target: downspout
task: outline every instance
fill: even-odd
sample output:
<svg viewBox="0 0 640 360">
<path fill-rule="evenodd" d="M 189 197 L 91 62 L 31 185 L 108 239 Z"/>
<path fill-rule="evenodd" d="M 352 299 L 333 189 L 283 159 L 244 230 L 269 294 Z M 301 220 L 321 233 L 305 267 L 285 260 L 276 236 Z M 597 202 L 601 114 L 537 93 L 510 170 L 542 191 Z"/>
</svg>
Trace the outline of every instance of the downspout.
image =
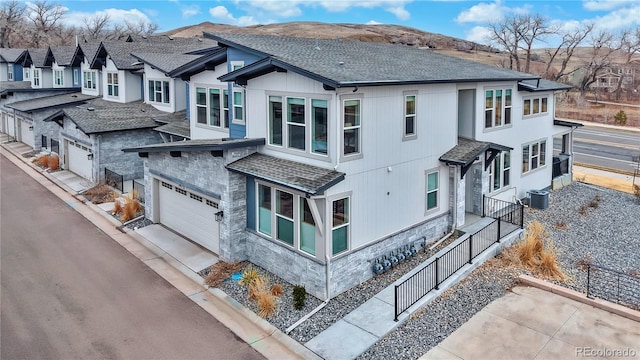
<svg viewBox="0 0 640 360">
<path fill-rule="evenodd" d="M 446 240 L 454 234 L 456 230 L 457 226 L 457 207 L 458 195 L 457 191 L 458 185 L 458 170 L 457 172 L 458 167 L 455 165 L 449 165 L 449 169 L 453 170 L 454 174 L 453 191 L 453 197 L 452 218 L 452 222 L 451 231 L 445 235 L 439 240 L 430 246 L 429 249 L 431 250 Z"/>
<path fill-rule="evenodd" d="M 336 132 L 339 133 L 340 129 L 340 112 L 341 102 L 338 94 L 336 89 L 335 93 L 336 103 Z M 336 165 L 334 166 L 334 170 L 337 170 L 340 164 L 340 158 L 341 154 L 340 149 L 341 138 L 340 134 L 337 134 L 336 138 L 335 136 L 336 142 L 336 154 L 335 152 L 336 160 Z"/>
<path fill-rule="evenodd" d="M 95 156 L 93 160 L 97 163 L 96 171 L 97 173 L 95 179 L 97 179 L 96 183 L 97 182 L 100 183 L 100 142 L 101 136 L 100 134 L 96 136 L 96 152 Z"/>
</svg>

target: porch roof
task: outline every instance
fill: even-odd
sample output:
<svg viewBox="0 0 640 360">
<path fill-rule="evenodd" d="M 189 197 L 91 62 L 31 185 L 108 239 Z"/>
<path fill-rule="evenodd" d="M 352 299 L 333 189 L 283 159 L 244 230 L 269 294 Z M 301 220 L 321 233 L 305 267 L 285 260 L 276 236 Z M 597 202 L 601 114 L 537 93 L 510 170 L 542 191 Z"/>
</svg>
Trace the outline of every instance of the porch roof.
<svg viewBox="0 0 640 360">
<path fill-rule="evenodd" d="M 575 128 L 579 127 L 583 127 L 584 125 L 580 123 L 569 121 L 564 120 L 554 119 L 554 125 L 560 126 L 571 127 L 575 127 Z"/>
<path fill-rule="evenodd" d="M 227 169 L 259 179 L 274 183 L 285 187 L 303 192 L 310 195 L 316 195 L 321 194 L 327 189 L 344 180 L 346 174 L 331 169 L 327 169 L 311 165 L 258 153 L 255 153 L 227 165 Z"/>
<path fill-rule="evenodd" d="M 264 145 L 266 140 L 263 138 L 258 138 L 256 139 L 203 139 L 156 144 L 147 145 L 131 148 L 125 148 L 121 151 L 128 152 L 148 153 L 153 152 L 170 152 L 209 151 L 220 151 L 235 148 Z"/>
<path fill-rule="evenodd" d="M 25 112 L 32 112 L 38 110 L 55 108 L 75 105 L 73 104 L 83 103 L 89 100 L 96 98 L 95 96 L 87 95 L 83 94 L 78 91 L 59 95 L 48 96 L 20 101 L 6 104 L 6 107 Z"/>
<path fill-rule="evenodd" d="M 488 162 L 492 161 L 499 152 L 513 150 L 510 147 L 489 142 L 480 141 L 459 137 L 458 140 L 458 144 L 441 156 L 439 160 L 446 163 L 448 165 L 460 165 L 462 168 L 461 177 L 463 177 L 473 162 L 481 156 L 484 152 L 486 161 Z"/>
<path fill-rule="evenodd" d="M 154 129 L 159 132 L 164 133 L 171 135 L 175 135 L 190 139 L 190 125 L 188 121 L 175 121 L 160 126 Z"/>
</svg>

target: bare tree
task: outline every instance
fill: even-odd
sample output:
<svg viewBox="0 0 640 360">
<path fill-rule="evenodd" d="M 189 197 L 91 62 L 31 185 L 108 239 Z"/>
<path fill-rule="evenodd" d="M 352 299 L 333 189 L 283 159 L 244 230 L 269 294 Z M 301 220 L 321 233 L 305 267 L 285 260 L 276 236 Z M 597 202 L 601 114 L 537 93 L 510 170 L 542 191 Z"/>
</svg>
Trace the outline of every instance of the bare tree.
<svg viewBox="0 0 640 360">
<path fill-rule="evenodd" d="M 82 31 L 88 36 L 93 39 L 98 39 L 103 37 L 110 23 L 110 16 L 106 13 L 101 14 L 97 14 L 91 17 L 84 17 L 83 22 Z"/>
<path fill-rule="evenodd" d="M 531 53 L 534 43 L 543 41 L 547 35 L 555 34 L 559 31 L 557 27 L 549 25 L 546 19 L 537 14 L 533 15 L 524 15 L 516 17 L 515 21 L 519 24 L 515 29 L 520 32 L 519 37 L 522 41 L 522 45 L 518 48 L 524 50 L 525 54 L 525 65 L 524 72 L 529 72 L 531 60 L 532 58 Z"/>
<path fill-rule="evenodd" d="M 622 69 L 615 93 L 616 100 L 620 100 L 622 90 L 625 80 L 629 73 L 631 63 L 635 56 L 640 53 L 640 27 L 636 26 L 636 28 L 623 30 L 620 34 L 620 51 L 623 53 L 624 61 L 621 65 Z"/>
<path fill-rule="evenodd" d="M 584 23 L 579 29 L 568 31 L 562 34 L 561 33 L 562 39 L 559 45 L 555 48 L 547 49 L 545 51 L 546 57 L 546 68 L 544 74 L 545 78 L 557 81 L 564 77 L 570 75 L 578 69 L 567 70 L 569 62 L 573 56 L 577 47 L 582 44 L 586 37 L 593 31 L 594 25 L 593 23 Z M 553 72 L 551 71 L 556 60 L 560 60 L 560 68 Z"/>
<path fill-rule="evenodd" d="M 153 34 L 158 29 L 158 25 L 144 20 L 141 20 L 137 22 L 125 20 L 124 27 L 125 25 L 125 31 L 130 34 L 134 35 L 145 36 L 149 36 Z"/>
<path fill-rule="evenodd" d="M 490 24 L 490 28 L 491 32 L 490 39 L 495 45 L 508 53 L 509 57 L 509 68 L 511 69 L 520 70 L 520 58 L 518 52 L 522 39 L 520 35 L 523 31 L 517 17 L 514 16 L 505 18 L 502 22 Z"/>
<path fill-rule="evenodd" d="M 591 36 L 589 40 L 590 48 L 589 58 L 585 62 L 582 67 L 582 74 L 578 85 L 581 95 L 584 96 L 591 84 L 595 83 L 604 69 L 608 68 L 611 64 L 610 60 L 613 54 L 619 49 L 619 45 L 617 44 L 615 35 L 609 32 L 603 31 Z"/>
<path fill-rule="evenodd" d="M 40 47 L 48 43 L 55 30 L 60 30 L 61 28 L 59 21 L 66 12 L 66 9 L 54 3 L 50 3 L 45 0 L 38 0 L 30 5 L 27 11 L 27 18 L 31 21 L 33 26 L 32 31 L 32 47 Z"/>
<path fill-rule="evenodd" d="M 25 5 L 17 0 L 12 0 L 10 1 L 2 2 L 2 6 L 0 8 L 0 47 L 4 48 L 11 47 L 11 35 L 18 29 L 19 25 L 23 20 L 23 16 L 25 11 Z"/>
</svg>

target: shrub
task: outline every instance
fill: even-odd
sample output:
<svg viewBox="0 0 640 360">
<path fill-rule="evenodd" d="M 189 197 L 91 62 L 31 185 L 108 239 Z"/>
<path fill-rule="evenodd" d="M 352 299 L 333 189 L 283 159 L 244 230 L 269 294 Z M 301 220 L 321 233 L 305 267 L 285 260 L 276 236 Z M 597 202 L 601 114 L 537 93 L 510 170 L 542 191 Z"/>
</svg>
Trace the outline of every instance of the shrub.
<svg viewBox="0 0 640 360">
<path fill-rule="evenodd" d="M 256 283 L 257 279 L 263 277 L 255 267 L 250 266 L 246 268 L 243 272 L 242 277 L 239 282 L 242 285 L 249 287 L 253 286 Z"/>
<path fill-rule="evenodd" d="M 546 246 L 544 250 L 539 255 L 540 259 L 540 263 L 538 267 L 538 270 L 541 275 L 548 278 L 558 280 L 565 280 L 568 278 L 561 269 L 558 264 L 557 259 L 557 253 L 554 246 L 552 241 L 548 241 Z"/>
<path fill-rule="evenodd" d="M 47 165 L 50 170 L 55 171 L 53 170 L 58 170 L 59 166 L 59 159 L 58 155 L 53 154 L 49 156 Z"/>
<path fill-rule="evenodd" d="M 553 226 L 557 229 L 560 230 L 566 230 L 568 229 L 568 225 L 567 225 L 566 221 L 562 220 L 557 220 L 554 224 Z"/>
<path fill-rule="evenodd" d="M 275 296 L 281 296 L 283 292 L 283 289 L 281 285 L 279 284 L 274 284 L 271 288 L 271 294 Z"/>
<path fill-rule="evenodd" d="M 275 296 L 266 290 L 262 289 L 256 292 L 255 296 L 258 306 L 259 311 L 258 315 L 264 318 L 271 316 L 275 313 L 277 305 L 276 302 L 276 296 Z"/>
<path fill-rule="evenodd" d="M 540 222 L 533 220 L 529 225 L 522 242 L 516 244 L 505 252 L 504 258 L 517 265 L 522 266 L 543 277 L 558 280 L 566 280 L 567 276 L 563 272 L 559 266 L 557 260 L 557 252 L 552 242 L 548 237 L 548 233 Z"/>
<path fill-rule="evenodd" d="M 586 216 L 587 214 L 587 207 L 586 205 L 582 205 L 579 209 L 578 211 L 580 215 Z"/>
<path fill-rule="evenodd" d="M 640 201 L 640 186 L 636 185 L 633 186 L 634 194 L 639 201 Z"/>
<path fill-rule="evenodd" d="M 130 220 L 134 218 L 142 209 L 142 205 L 140 203 L 137 199 L 132 199 L 126 196 L 125 200 L 125 204 L 122 211 L 121 221 L 125 222 Z"/>
<path fill-rule="evenodd" d="M 296 285 L 293 289 L 293 305 L 296 310 L 300 310 L 304 308 L 306 297 L 306 289 L 302 286 Z"/>
<path fill-rule="evenodd" d="M 34 161 L 36 165 L 43 168 L 47 168 L 49 163 L 49 160 L 50 156 L 48 155 L 44 155 L 35 159 Z"/>
<path fill-rule="evenodd" d="M 260 293 L 268 292 L 266 291 L 267 285 L 267 280 L 261 275 L 257 275 L 259 276 L 254 279 L 252 284 L 248 286 L 248 296 L 250 300 L 258 300 Z"/>
<path fill-rule="evenodd" d="M 622 126 L 626 125 L 627 121 L 627 117 L 626 113 L 622 110 L 619 110 L 614 116 L 614 121 L 616 125 L 622 125 Z"/>
<path fill-rule="evenodd" d="M 120 201 L 116 200 L 114 203 L 114 207 L 112 211 L 113 213 L 117 215 L 122 213 L 123 209 L 122 205 Z"/>
<path fill-rule="evenodd" d="M 219 262 L 213 265 L 209 268 L 209 272 L 206 276 L 205 280 L 205 284 L 211 287 L 218 287 L 223 280 L 227 279 L 234 273 L 238 272 L 244 265 L 244 263 L 228 263 L 223 261 L 219 261 Z"/>
</svg>

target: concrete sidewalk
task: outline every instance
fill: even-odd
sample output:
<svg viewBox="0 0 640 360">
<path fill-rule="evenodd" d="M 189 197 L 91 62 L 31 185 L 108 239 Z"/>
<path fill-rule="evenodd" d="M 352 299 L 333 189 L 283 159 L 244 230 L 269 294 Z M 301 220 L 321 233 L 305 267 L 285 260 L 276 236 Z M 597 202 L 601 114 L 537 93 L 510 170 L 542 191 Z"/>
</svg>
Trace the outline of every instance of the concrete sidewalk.
<svg viewBox="0 0 640 360">
<path fill-rule="evenodd" d="M 17 142 L 6 142 L 8 135 L 0 134 L 0 153 L 59 198 L 94 224 L 99 230 L 108 235 L 167 281 L 227 327 L 268 359 L 320 359 L 316 354 L 286 335 L 278 329 L 253 313 L 218 289 L 204 287 L 202 278 L 196 273 L 209 262 L 213 263 L 218 260 L 214 256 L 199 252 L 188 244 L 196 246 L 185 240 L 183 244 L 178 236 L 165 229 L 152 229 L 139 233 L 127 228 L 120 230 L 121 223 L 110 215 L 103 209 L 85 200 L 77 193 L 87 187 L 80 178 L 69 172 L 61 172 L 48 173 L 38 168 L 31 162 L 33 158 L 22 156 L 32 150 L 27 145 Z"/>
</svg>

